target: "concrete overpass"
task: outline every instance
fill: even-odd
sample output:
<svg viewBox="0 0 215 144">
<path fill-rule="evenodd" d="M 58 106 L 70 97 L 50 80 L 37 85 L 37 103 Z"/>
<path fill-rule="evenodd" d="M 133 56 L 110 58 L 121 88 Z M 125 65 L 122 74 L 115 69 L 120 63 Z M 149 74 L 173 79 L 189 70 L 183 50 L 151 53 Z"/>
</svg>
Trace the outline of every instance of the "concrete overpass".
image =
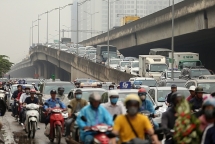
<svg viewBox="0 0 215 144">
<path fill-rule="evenodd" d="M 188 52 L 188 51 L 200 53 L 200 58 L 206 67 L 215 71 L 215 68 L 211 62 L 210 58 L 214 56 L 213 55 L 215 44 L 214 38 L 215 36 L 215 0 L 185 0 L 175 5 L 175 27 L 174 31 L 175 39 L 175 51 L 184 52 Z M 171 7 L 169 7 L 162 10 L 147 16 L 123 26 L 110 31 L 110 44 L 116 46 L 121 53 L 126 56 L 134 56 L 136 57 L 141 54 L 148 54 L 151 48 L 171 48 L 171 36 L 172 32 L 171 21 L 172 18 Z M 81 44 L 86 45 L 90 45 L 107 44 L 107 32 L 102 34 L 81 42 Z"/>
<path fill-rule="evenodd" d="M 35 48 L 31 50 L 30 58 L 21 62 L 17 64 L 12 67 L 10 72 L 8 73 L 13 77 L 34 77 L 35 74 L 37 74 L 41 77 L 47 78 L 51 78 L 52 74 L 56 75 L 56 78 L 60 78 L 62 80 L 68 81 L 72 81 L 76 78 L 91 78 L 96 79 L 102 81 L 110 81 L 118 83 L 121 81 L 127 81 L 132 75 L 108 68 L 102 65 L 89 61 L 86 59 L 79 57 L 75 55 L 54 49 L 45 47 L 43 46 L 39 46 L 39 48 Z"/>
</svg>

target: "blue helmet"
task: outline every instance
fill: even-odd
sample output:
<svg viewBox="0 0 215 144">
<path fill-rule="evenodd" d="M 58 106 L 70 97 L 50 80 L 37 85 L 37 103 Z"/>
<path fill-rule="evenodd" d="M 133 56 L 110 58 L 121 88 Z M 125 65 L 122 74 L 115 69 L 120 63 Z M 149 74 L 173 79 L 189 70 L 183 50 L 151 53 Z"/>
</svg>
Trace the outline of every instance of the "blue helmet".
<svg viewBox="0 0 215 144">
<path fill-rule="evenodd" d="M 213 106 L 215 109 L 215 98 L 209 98 L 204 101 L 202 107 L 203 105 L 203 108 L 207 106 Z"/>
</svg>

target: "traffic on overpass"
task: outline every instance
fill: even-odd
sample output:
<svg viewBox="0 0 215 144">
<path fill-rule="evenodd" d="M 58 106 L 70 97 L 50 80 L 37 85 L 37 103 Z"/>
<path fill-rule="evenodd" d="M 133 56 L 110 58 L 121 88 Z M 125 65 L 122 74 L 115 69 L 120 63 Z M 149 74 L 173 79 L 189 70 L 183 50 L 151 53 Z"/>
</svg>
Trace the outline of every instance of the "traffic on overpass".
<svg viewBox="0 0 215 144">
<path fill-rule="evenodd" d="M 14 143 L 23 144 L 27 143 L 44 144 L 54 143 L 59 144 L 156 144 L 215 144 L 215 66 L 205 55 L 211 55 L 208 49 L 198 51 L 200 46 L 190 38 L 190 49 L 178 48 L 179 37 L 186 37 L 193 34 L 205 36 L 210 33 L 214 37 L 214 30 L 215 24 L 211 24 L 211 15 L 215 14 L 215 1 L 195 0 L 176 2 L 174 0 L 162 3 L 164 0 L 156 0 L 152 3 L 146 0 L 130 0 L 127 4 L 136 9 L 136 14 L 127 15 L 116 14 L 118 18 L 112 18 L 114 9 L 124 8 L 120 0 L 96 2 L 103 8 L 108 8 L 105 12 L 95 5 L 95 0 L 75 0 L 71 3 L 60 2 L 62 5 L 44 12 L 40 11 L 36 20 L 31 22 L 30 31 L 30 44 L 27 55 L 19 62 L 11 62 L 7 55 L 0 55 L 0 117 L 0 143 L 10 144 Z M 49 14 L 53 13 L 58 10 L 59 23 L 58 28 L 58 38 L 49 31 L 52 27 L 49 23 Z M 61 20 L 67 8 L 75 9 L 77 15 L 70 14 L 76 19 L 70 20 L 72 27 L 67 27 Z M 139 9 L 149 3 L 161 6 L 158 12 L 143 15 Z M 104 21 L 105 29 L 97 30 L 99 20 Z M 34 27 L 38 27 L 37 43 L 33 37 Z M 212 44 L 211 38 L 206 37 L 201 40 L 204 44 L 208 43 Z M 102 16 L 104 12 L 106 20 L 98 19 L 97 14 Z M 46 41 L 42 42 L 39 37 L 46 34 Z M 144 37 L 140 43 L 141 32 L 146 32 Z M 43 21 L 46 23 L 45 31 L 41 29 Z M 81 24 L 83 17 L 90 20 Z M 53 35 L 53 42 L 47 37 Z M 42 18 L 47 14 L 47 22 Z M 87 9 L 90 4 L 96 7 Z M 172 25 L 165 26 L 169 20 Z M 195 29 L 188 29 L 193 27 L 195 18 Z M 143 21 L 146 27 L 140 26 Z M 153 23 L 153 28 L 147 27 Z M 186 24 L 190 27 L 185 30 Z M 66 31 L 68 36 L 63 35 Z M 146 41 L 149 37 L 153 38 Z M 179 30 L 181 25 L 183 29 Z"/>
</svg>

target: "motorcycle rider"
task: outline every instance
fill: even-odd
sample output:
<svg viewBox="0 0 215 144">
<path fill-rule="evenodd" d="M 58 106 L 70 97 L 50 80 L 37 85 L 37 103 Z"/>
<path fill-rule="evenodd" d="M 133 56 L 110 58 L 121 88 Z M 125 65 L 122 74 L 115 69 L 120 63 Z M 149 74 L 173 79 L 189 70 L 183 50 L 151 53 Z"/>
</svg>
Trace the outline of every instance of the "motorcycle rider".
<svg viewBox="0 0 215 144">
<path fill-rule="evenodd" d="M 171 93 L 169 93 L 166 97 L 166 101 L 165 102 L 168 107 L 170 107 L 171 99 L 171 95 L 175 92 L 177 91 L 177 85 L 173 84 L 171 86 Z"/>
<path fill-rule="evenodd" d="M 21 110 L 20 108 L 20 123 L 23 123 L 23 119 L 22 118 L 24 112 L 24 108 L 23 110 L 22 106 L 24 103 L 26 98 L 29 97 L 30 97 L 30 87 L 25 87 L 25 93 L 22 93 L 19 100 Z"/>
<path fill-rule="evenodd" d="M 63 108 L 61 109 L 66 109 L 66 107 L 64 103 L 59 100 L 61 99 L 57 98 L 56 97 L 56 93 L 57 95 L 56 89 L 55 91 L 54 89 L 50 91 L 51 98 L 47 100 L 46 101 L 44 107 L 44 111 L 45 109 L 48 113 L 49 112 L 51 108 L 58 107 Z M 48 129 L 47 126 L 50 122 L 50 114 L 48 114 L 48 116 L 46 118 L 45 123 L 46 127 L 45 134 L 46 135 L 48 136 L 50 131 L 49 127 Z"/>
<path fill-rule="evenodd" d="M 37 98 L 35 97 L 34 97 L 36 93 L 36 90 L 35 89 L 31 89 L 30 92 L 30 97 L 27 97 L 24 102 L 23 105 L 34 103 L 34 104 L 38 104 L 39 102 Z M 22 122 L 25 122 L 26 118 L 26 109 L 23 108 L 22 115 L 23 116 L 22 119 L 23 117 Z M 24 130 L 24 127 L 23 128 Z"/>
<path fill-rule="evenodd" d="M 81 109 L 81 110 L 77 118 L 77 123 L 80 129 L 80 137 L 82 142 L 84 142 L 84 144 L 91 144 L 93 141 L 94 139 L 93 135 L 96 134 L 89 131 L 87 132 L 83 131 L 85 130 L 89 130 L 91 126 L 94 126 L 98 124 L 106 124 L 110 126 L 114 125 L 113 124 L 113 119 L 111 115 L 109 113 L 104 107 L 100 105 L 101 101 L 101 95 L 97 93 L 92 93 L 89 97 L 89 99 L 90 105 L 88 105 Z M 84 121 L 80 118 L 84 116 L 87 120 L 87 122 Z"/>
<path fill-rule="evenodd" d="M 189 90 L 190 94 L 191 95 L 186 98 L 188 102 L 193 98 L 195 97 L 195 91 L 196 87 L 194 86 L 190 86 Z"/>
<path fill-rule="evenodd" d="M 147 93 L 145 89 L 146 88 L 142 88 L 138 90 L 138 95 L 140 98 L 142 102 L 142 104 L 139 110 L 140 112 L 145 110 L 151 112 L 149 113 L 153 114 L 154 117 L 156 117 L 155 113 L 154 115 L 155 111 L 153 105 L 151 101 L 146 99 Z M 154 120 L 153 122 L 155 127 L 155 129 L 159 128 L 158 122 L 157 124 Z"/>
<path fill-rule="evenodd" d="M 5 89 L 2 82 L 0 82 L 0 90 L 4 90 L 5 92 Z"/>
<path fill-rule="evenodd" d="M 196 109 L 200 109 L 202 107 L 203 99 L 203 94 L 204 92 L 202 87 L 198 86 L 197 88 L 196 86 L 195 93 L 196 96 L 189 101 L 190 105 L 191 103 L 192 109 L 194 112 Z"/>
<path fill-rule="evenodd" d="M 123 114 L 123 106 L 118 103 L 117 104 L 119 97 L 119 95 L 117 91 L 116 90 L 112 90 L 108 92 L 108 95 L 110 99 L 110 102 L 103 104 L 103 105 L 109 112 L 112 116 L 117 115 Z"/>
<path fill-rule="evenodd" d="M 114 85 L 110 84 L 112 85 L 109 85 L 109 90 L 113 90 L 114 89 Z"/>
<path fill-rule="evenodd" d="M 12 99 L 16 99 L 19 93 L 22 92 L 22 85 L 17 85 L 17 90 L 14 91 L 12 97 Z M 11 105 L 12 111 L 12 116 L 15 116 L 17 114 L 14 107 L 15 107 L 15 100 L 12 106 Z"/>
<path fill-rule="evenodd" d="M 66 105 L 68 101 L 68 100 L 64 94 L 65 89 L 62 87 L 58 87 L 58 92 L 56 96 L 56 98 L 60 99 L 60 101 L 64 103 Z"/>
<path fill-rule="evenodd" d="M 75 98 L 71 100 L 69 105 L 73 108 L 72 109 L 68 109 L 68 117 L 71 117 L 65 121 L 66 129 L 65 137 L 66 136 L 70 136 L 70 129 L 73 122 L 73 119 L 71 119 L 72 114 L 78 112 L 89 103 L 84 99 L 82 99 L 82 93 L 81 89 L 77 89 L 75 92 L 74 97 L 75 95 Z"/>
<path fill-rule="evenodd" d="M 215 124 L 214 126 L 215 118 L 215 98 L 211 98 L 209 99 L 204 101 L 203 105 L 204 111 L 204 114 L 207 120 L 207 116 L 209 120 L 210 118 L 210 122 L 211 124 L 207 126 L 203 134 L 203 135 L 202 139 L 201 144 L 214 144 L 215 142 Z M 207 103 L 206 107 L 204 107 L 204 105 Z"/>
<path fill-rule="evenodd" d="M 167 111 L 162 114 L 161 123 L 161 127 L 163 128 L 170 129 L 170 130 L 174 128 L 175 122 L 177 118 L 175 115 L 176 113 L 176 109 L 177 105 L 181 103 L 181 102 L 184 97 L 183 95 L 177 92 L 174 92 L 171 96 L 171 106 L 168 110 L 167 108 Z M 165 142 L 165 144 L 174 144 L 174 143 L 173 139 L 166 139 Z"/>
<path fill-rule="evenodd" d="M 140 98 L 135 94 L 129 94 L 126 98 L 124 102 L 125 105 L 127 110 L 127 114 L 125 115 L 121 115 L 117 116 L 114 122 L 113 131 L 112 131 L 115 135 L 119 135 L 121 144 L 122 143 L 125 143 L 130 141 L 133 139 L 138 138 L 144 140 L 145 138 L 145 133 L 149 134 L 151 136 L 152 140 L 155 144 L 159 144 L 160 143 L 156 135 L 154 135 L 154 130 L 147 116 L 143 115 L 138 112 L 142 104 Z M 112 140 L 113 144 L 117 143 L 116 142 L 116 139 L 114 139 Z"/>
<path fill-rule="evenodd" d="M 32 83 L 33 86 L 36 91 L 38 91 L 37 86 L 36 88 L 35 83 Z"/>
<path fill-rule="evenodd" d="M 102 84 L 101 83 L 97 83 L 97 88 L 102 88 Z"/>
<path fill-rule="evenodd" d="M 203 132 L 208 125 L 214 123 L 215 120 L 215 116 L 214 118 L 213 114 L 215 111 L 215 98 L 210 98 L 206 100 L 203 103 L 202 108 L 202 112 L 203 114 L 199 117 L 200 123 L 200 130 Z"/>
</svg>

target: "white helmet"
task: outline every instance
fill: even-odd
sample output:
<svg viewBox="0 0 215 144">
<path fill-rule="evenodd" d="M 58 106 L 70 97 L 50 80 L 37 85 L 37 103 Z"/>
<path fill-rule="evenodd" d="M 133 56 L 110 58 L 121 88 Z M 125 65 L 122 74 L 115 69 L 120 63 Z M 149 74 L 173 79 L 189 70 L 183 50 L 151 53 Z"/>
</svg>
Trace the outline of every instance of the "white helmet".
<svg viewBox="0 0 215 144">
<path fill-rule="evenodd" d="M 118 91 L 114 90 L 110 90 L 109 92 L 108 90 L 108 97 L 115 96 L 119 96 L 119 95 Z"/>
<path fill-rule="evenodd" d="M 189 91 L 195 91 L 196 87 L 194 86 L 190 86 Z"/>
</svg>

